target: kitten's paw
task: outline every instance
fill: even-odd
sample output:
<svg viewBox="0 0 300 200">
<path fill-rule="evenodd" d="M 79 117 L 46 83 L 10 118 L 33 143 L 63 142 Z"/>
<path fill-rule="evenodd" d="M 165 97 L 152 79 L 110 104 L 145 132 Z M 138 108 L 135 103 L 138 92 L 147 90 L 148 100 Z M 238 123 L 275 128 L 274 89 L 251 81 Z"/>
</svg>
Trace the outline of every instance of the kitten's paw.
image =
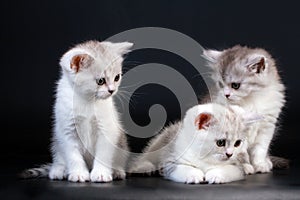
<svg viewBox="0 0 300 200">
<path fill-rule="evenodd" d="M 254 168 L 256 173 L 267 173 L 271 172 L 272 167 L 267 163 L 266 162 L 262 162 L 260 163 L 254 164 Z"/>
<path fill-rule="evenodd" d="M 139 173 L 151 175 L 151 173 L 155 171 L 156 170 L 155 165 L 148 161 L 144 161 L 144 162 L 139 163 L 137 166 L 133 167 L 130 169 L 130 173 Z"/>
<path fill-rule="evenodd" d="M 199 174 L 190 174 L 188 175 L 187 176 L 185 182 L 187 184 L 197 184 L 203 182 L 204 182 L 204 176 Z"/>
<path fill-rule="evenodd" d="M 124 170 L 114 170 L 113 177 L 113 179 L 122 180 L 126 179 L 126 174 Z"/>
<path fill-rule="evenodd" d="M 250 164 L 243 164 L 244 173 L 247 175 L 254 174 L 255 172 L 255 171 L 254 167 Z"/>
<path fill-rule="evenodd" d="M 217 169 L 213 169 L 213 170 L 208 171 L 205 176 L 205 181 L 209 183 L 210 184 L 219 184 L 228 182 L 226 180 L 226 179 L 221 171 Z"/>
<path fill-rule="evenodd" d="M 254 162 L 253 165 L 256 173 L 267 173 L 271 172 L 273 165 L 269 157 L 267 157 L 266 160 L 257 162 Z"/>
<path fill-rule="evenodd" d="M 86 170 L 83 170 L 79 171 L 74 171 L 70 173 L 69 173 L 68 177 L 68 181 L 75 182 L 84 182 L 89 181 L 90 176 L 88 171 Z"/>
<path fill-rule="evenodd" d="M 61 166 L 52 166 L 49 171 L 49 178 L 53 180 L 61 180 L 65 178 L 66 177 L 65 170 L 65 166 L 59 165 Z"/>
<path fill-rule="evenodd" d="M 188 184 L 198 184 L 202 182 L 204 182 L 204 175 L 202 171 L 198 169 L 189 167 L 188 171 L 186 170 L 183 171 L 179 170 L 174 171 L 171 175 L 170 173 L 170 179 L 175 181 L 178 182 L 182 182 Z"/>
<path fill-rule="evenodd" d="M 90 180 L 93 182 L 111 182 L 113 179 L 113 175 L 111 170 L 110 169 L 100 168 L 95 169 L 95 167 L 91 172 L 90 176 Z"/>
</svg>

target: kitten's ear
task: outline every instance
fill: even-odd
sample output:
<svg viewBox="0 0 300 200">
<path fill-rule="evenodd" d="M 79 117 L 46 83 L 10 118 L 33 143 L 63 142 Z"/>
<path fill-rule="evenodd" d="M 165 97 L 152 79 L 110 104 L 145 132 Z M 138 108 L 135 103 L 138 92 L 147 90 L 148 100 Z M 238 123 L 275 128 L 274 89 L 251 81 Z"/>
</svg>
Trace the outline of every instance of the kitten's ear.
<svg viewBox="0 0 300 200">
<path fill-rule="evenodd" d="M 93 60 L 93 58 L 85 52 L 83 50 L 77 49 L 71 49 L 71 50 L 64 54 L 60 61 L 60 64 L 65 70 L 74 72 L 78 73 L 81 69 L 86 68 L 90 65 Z"/>
<path fill-rule="evenodd" d="M 254 55 L 254 57 L 255 58 L 251 59 L 250 64 L 246 67 L 248 67 L 248 71 L 253 73 L 257 73 L 258 74 L 265 70 L 266 66 L 266 58 L 264 56 L 260 55 Z"/>
<path fill-rule="evenodd" d="M 81 69 L 86 68 L 91 64 L 92 58 L 87 54 L 79 54 L 74 56 L 73 56 L 70 62 L 70 68 L 74 70 L 76 73 Z"/>
<path fill-rule="evenodd" d="M 216 63 L 218 59 L 219 59 L 223 52 L 221 51 L 213 50 L 209 50 L 209 49 L 207 50 L 203 50 L 203 57 L 207 59 L 207 60 L 211 62 Z"/>
<path fill-rule="evenodd" d="M 245 125 L 249 125 L 254 123 L 257 122 L 264 120 L 264 119 L 263 115 L 262 115 L 252 112 L 248 113 L 243 114 L 243 116 L 242 117 L 245 124 Z"/>
<path fill-rule="evenodd" d="M 133 43 L 127 42 L 114 43 L 106 41 L 105 42 L 101 42 L 103 45 L 108 46 L 115 52 L 121 56 L 123 56 L 125 54 L 130 52 L 133 45 Z"/>
<path fill-rule="evenodd" d="M 196 126 L 198 130 L 204 129 L 205 131 L 211 124 L 211 123 L 213 116 L 209 113 L 200 113 L 195 119 L 195 126 Z"/>
</svg>

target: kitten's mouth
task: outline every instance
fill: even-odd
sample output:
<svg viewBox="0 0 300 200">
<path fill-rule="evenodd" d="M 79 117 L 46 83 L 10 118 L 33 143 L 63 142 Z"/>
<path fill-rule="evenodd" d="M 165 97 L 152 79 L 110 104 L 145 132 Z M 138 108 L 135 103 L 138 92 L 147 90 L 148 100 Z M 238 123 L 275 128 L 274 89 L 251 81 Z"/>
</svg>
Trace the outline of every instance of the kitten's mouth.
<svg viewBox="0 0 300 200">
<path fill-rule="evenodd" d="M 227 101 L 231 102 L 235 101 L 231 98 L 225 98 Z"/>
<path fill-rule="evenodd" d="M 228 156 L 223 156 L 221 159 L 221 161 L 226 161 L 230 159 L 231 158 L 226 157 Z"/>
<path fill-rule="evenodd" d="M 238 100 L 237 100 L 226 98 L 227 102 L 230 102 L 232 104 L 238 104 Z"/>
<path fill-rule="evenodd" d="M 95 96 L 96 100 L 100 100 L 100 99 L 104 100 L 112 96 L 112 94 L 100 95 L 96 94 Z"/>
</svg>

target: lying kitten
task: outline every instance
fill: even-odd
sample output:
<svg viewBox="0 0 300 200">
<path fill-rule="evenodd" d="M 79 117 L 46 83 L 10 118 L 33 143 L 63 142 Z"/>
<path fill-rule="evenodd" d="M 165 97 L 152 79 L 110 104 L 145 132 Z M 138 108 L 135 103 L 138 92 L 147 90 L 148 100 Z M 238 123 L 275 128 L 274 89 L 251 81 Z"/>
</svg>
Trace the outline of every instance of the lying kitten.
<svg viewBox="0 0 300 200">
<path fill-rule="evenodd" d="M 256 172 L 270 172 L 273 166 L 268 153 L 269 146 L 274 134 L 277 120 L 285 102 L 284 86 L 281 81 L 274 60 L 268 52 L 262 49 L 257 48 L 253 49 L 247 47 L 235 46 L 232 48 L 221 51 L 209 50 L 204 50 L 204 55 L 210 62 L 209 66 L 213 68 L 215 72 L 213 78 L 217 84 L 217 92 L 211 96 L 213 102 L 224 103 L 234 105 L 238 105 L 250 112 L 258 112 L 264 116 L 264 120 L 252 126 L 247 136 L 249 145 L 248 151 L 250 155 L 250 160 Z M 273 162 L 275 167 L 284 167 L 288 166 L 288 160 L 273 157 Z"/>
<path fill-rule="evenodd" d="M 245 170 L 249 171 L 254 170 L 251 165 L 247 164 L 248 159 L 246 151 L 247 147 L 247 142 L 245 135 L 247 128 L 246 124 L 259 119 L 256 115 L 250 115 L 246 116 L 238 106 L 232 106 L 227 108 L 218 104 L 202 104 L 194 107 L 188 110 L 182 122 L 176 123 L 165 128 L 163 132 L 151 140 L 141 156 L 136 159 L 132 164 L 130 170 L 131 173 L 148 173 L 160 169 L 162 174 L 165 178 L 176 182 L 191 183 L 198 183 L 202 182 L 215 183 L 225 183 L 242 179 L 244 178 Z"/>
<path fill-rule="evenodd" d="M 69 181 L 76 182 L 83 182 L 87 181 L 98 182 L 110 182 L 114 178 L 125 179 L 125 165 L 127 161 L 127 142 L 118 118 L 118 114 L 114 105 L 112 97 L 117 91 L 121 80 L 123 55 L 128 52 L 133 44 L 127 42 L 119 43 L 90 41 L 76 46 L 64 54 L 60 62 L 62 69 L 61 77 L 57 84 L 56 99 L 54 110 L 55 119 L 53 136 L 52 141 L 52 151 L 53 163 L 37 168 L 27 170 L 22 174 L 24 178 L 37 177 L 43 177 L 47 176 L 51 179 L 56 179 L 60 180 L 66 177 Z"/>
</svg>

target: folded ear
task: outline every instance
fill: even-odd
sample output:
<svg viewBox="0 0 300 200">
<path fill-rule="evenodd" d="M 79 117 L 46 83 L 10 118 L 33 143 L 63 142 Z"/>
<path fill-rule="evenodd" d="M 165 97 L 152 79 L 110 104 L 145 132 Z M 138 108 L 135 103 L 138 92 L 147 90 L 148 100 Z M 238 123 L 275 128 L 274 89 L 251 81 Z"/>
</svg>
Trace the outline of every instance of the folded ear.
<svg viewBox="0 0 300 200">
<path fill-rule="evenodd" d="M 68 71 L 72 71 L 76 73 L 80 71 L 81 69 L 86 68 L 90 66 L 93 60 L 93 58 L 85 52 L 83 50 L 77 49 L 73 49 L 65 53 L 61 59 L 60 64 L 62 67 Z"/>
<path fill-rule="evenodd" d="M 263 115 L 262 115 L 255 113 L 252 112 L 248 113 L 243 114 L 243 116 L 242 117 L 245 124 L 245 125 L 249 125 L 254 123 L 257 122 L 264 120 L 264 119 Z"/>
<path fill-rule="evenodd" d="M 203 50 L 203 55 L 207 60 L 211 62 L 216 63 L 222 54 L 223 53 L 222 51 L 212 50 Z"/>
<path fill-rule="evenodd" d="M 75 70 L 76 74 L 80 69 L 85 68 L 87 68 L 91 63 L 92 58 L 87 54 L 80 54 L 73 56 L 72 60 L 71 58 L 70 67 L 71 69 Z"/>
<path fill-rule="evenodd" d="M 258 73 L 256 74 L 260 73 L 265 70 L 266 66 L 266 58 L 262 55 L 254 55 L 254 56 L 253 60 L 252 58 L 249 65 L 248 66 L 248 71 L 252 72 L 253 73 Z"/>
<path fill-rule="evenodd" d="M 200 113 L 195 119 L 195 125 L 198 130 L 204 129 L 205 131 L 211 124 L 213 116 L 209 113 Z"/>
</svg>

